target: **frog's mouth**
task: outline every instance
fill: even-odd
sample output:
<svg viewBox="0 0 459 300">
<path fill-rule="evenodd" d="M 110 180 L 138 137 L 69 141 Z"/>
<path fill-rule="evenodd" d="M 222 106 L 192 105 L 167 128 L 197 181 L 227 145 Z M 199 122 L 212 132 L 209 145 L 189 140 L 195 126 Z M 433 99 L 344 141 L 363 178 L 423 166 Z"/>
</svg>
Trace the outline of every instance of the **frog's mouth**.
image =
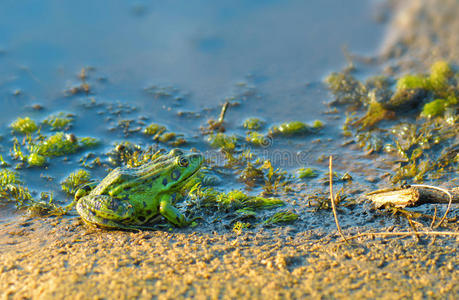
<svg viewBox="0 0 459 300">
<path fill-rule="evenodd" d="M 200 169 L 201 168 L 196 168 L 196 169 L 183 179 L 182 181 L 185 182 L 197 173 Z"/>
</svg>

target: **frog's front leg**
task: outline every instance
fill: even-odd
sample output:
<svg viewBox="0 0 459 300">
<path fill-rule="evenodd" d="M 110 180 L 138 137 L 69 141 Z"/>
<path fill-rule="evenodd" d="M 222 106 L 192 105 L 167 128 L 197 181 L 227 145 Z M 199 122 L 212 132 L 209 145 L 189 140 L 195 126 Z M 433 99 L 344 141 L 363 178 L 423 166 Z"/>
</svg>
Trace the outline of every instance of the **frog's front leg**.
<svg viewBox="0 0 459 300">
<path fill-rule="evenodd" d="M 183 214 L 175 207 L 171 204 L 171 198 L 173 198 L 169 195 L 165 195 L 161 197 L 160 202 L 159 209 L 159 213 L 163 216 L 170 222 L 179 227 L 181 227 L 189 225 L 189 222 Z"/>
<path fill-rule="evenodd" d="M 71 210 L 72 210 L 74 206 L 78 203 L 79 199 L 85 196 L 87 196 L 94 187 L 96 184 L 97 183 L 93 181 L 91 182 L 86 184 L 82 186 L 75 192 L 73 201 L 71 203 L 64 207 L 64 214 L 66 214 Z"/>
<path fill-rule="evenodd" d="M 94 196 L 87 196 L 80 198 L 76 206 L 76 209 L 82 218 L 87 223 L 103 227 L 118 228 L 124 228 L 123 221 L 130 218 L 134 215 L 134 208 L 129 201 L 115 198 L 105 195 L 96 195 Z"/>
</svg>

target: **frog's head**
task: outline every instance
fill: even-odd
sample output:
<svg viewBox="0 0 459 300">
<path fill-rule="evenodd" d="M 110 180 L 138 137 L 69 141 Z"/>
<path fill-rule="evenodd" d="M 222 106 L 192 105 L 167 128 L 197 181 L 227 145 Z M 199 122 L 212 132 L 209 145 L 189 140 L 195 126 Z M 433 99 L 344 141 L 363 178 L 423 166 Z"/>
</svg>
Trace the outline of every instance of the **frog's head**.
<svg viewBox="0 0 459 300">
<path fill-rule="evenodd" d="M 169 157 L 168 161 L 163 168 L 161 172 L 160 183 L 164 190 L 169 190 L 174 188 L 180 186 L 188 181 L 200 168 L 204 159 L 202 155 L 198 153 L 185 154 L 180 150 L 174 149 L 169 153 Z"/>
</svg>

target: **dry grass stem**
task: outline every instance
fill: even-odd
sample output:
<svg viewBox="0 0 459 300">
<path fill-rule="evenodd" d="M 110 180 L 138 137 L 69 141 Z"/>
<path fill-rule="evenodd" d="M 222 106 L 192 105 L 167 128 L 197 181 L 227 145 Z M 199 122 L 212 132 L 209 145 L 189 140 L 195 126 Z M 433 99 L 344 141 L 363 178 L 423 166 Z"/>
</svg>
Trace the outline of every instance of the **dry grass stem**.
<svg viewBox="0 0 459 300">
<path fill-rule="evenodd" d="M 338 231 L 340 235 L 347 244 L 348 242 L 346 238 L 342 232 L 341 227 L 340 227 L 337 215 L 335 203 L 335 199 L 333 193 L 333 177 L 332 156 L 330 156 L 329 159 L 329 177 L 330 195 L 330 199 L 331 201 L 334 218 Z"/>
<path fill-rule="evenodd" d="M 366 233 L 363 233 L 350 237 L 347 238 L 347 241 L 358 238 L 368 236 L 400 236 L 417 235 L 421 235 L 442 236 L 459 236 L 459 232 L 443 231 L 445 232 L 437 231 L 421 231 L 413 232 L 409 231 L 411 232 L 378 232 L 374 233 L 370 232 Z"/>
</svg>

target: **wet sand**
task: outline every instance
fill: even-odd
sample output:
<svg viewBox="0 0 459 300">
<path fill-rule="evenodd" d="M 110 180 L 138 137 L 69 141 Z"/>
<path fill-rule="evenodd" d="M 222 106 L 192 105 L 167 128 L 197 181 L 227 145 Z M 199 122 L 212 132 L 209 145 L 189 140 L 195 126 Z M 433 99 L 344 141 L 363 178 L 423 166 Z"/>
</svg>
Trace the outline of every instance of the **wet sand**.
<svg viewBox="0 0 459 300">
<path fill-rule="evenodd" d="M 431 239 L 423 239 L 419 242 L 412 238 L 364 239 L 349 245 L 338 243 L 335 235 L 313 231 L 298 232 L 294 226 L 278 227 L 251 231 L 239 236 L 234 233 L 203 232 L 187 229 L 170 232 L 157 231 L 136 233 L 85 229 L 76 219 L 58 219 L 42 221 L 24 219 L 21 223 L 8 225 L 1 249 L 0 288 L 7 298 L 29 298 L 122 299 L 135 298 L 148 299 L 157 297 L 166 299 L 189 298 L 187 297 L 218 299 L 241 298 L 262 299 L 329 298 L 388 298 L 393 299 L 412 298 L 416 299 L 429 298 L 453 299 L 459 292 L 457 284 L 459 277 L 456 246 L 443 242 L 444 238 L 439 238 L 430 246 Z"/>
</svg>

